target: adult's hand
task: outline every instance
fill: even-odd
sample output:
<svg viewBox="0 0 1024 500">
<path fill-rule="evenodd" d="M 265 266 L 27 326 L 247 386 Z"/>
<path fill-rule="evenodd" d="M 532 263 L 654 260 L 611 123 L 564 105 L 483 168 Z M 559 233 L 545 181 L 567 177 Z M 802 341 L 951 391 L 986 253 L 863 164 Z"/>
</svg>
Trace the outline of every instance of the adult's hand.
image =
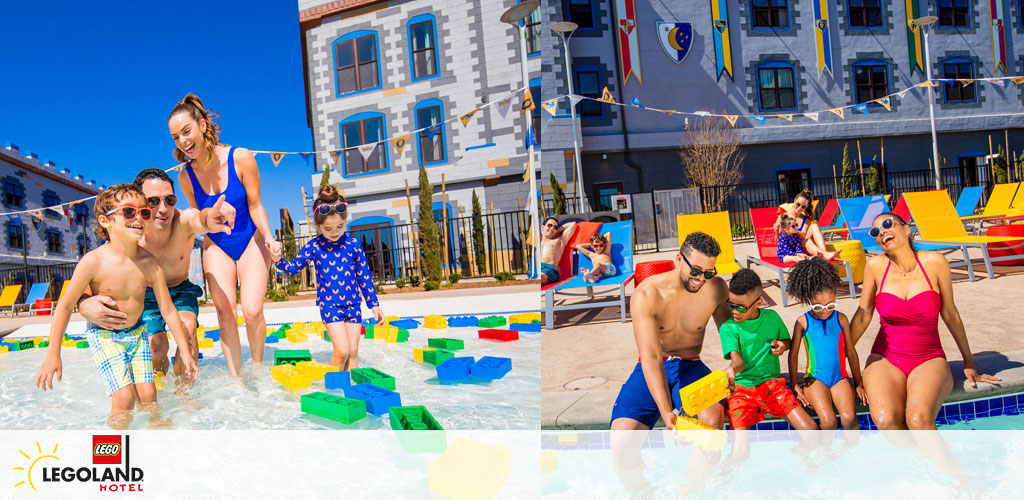
<svg viewBox="0 0 1024 500">
<path fill-rule="evenodd" d="M 225 196 L 221 195 L 213 206 L 209 210 L 207 216 L 207 225 L 211 232 L 223 232 L 230 235 L 233 227 L 236 213 L 235 208 L 229 203 L 225 202 Z"/>
<path fill-rule="evenodd" d="M 977 382 L 989 383 L 995 385 L 1002 381 L 1000 379 L 992 375 L 980 374 L 973 368 L 964 368 L 965 378 L 969 381 L 972 387 L 977 387 Z"/>
<path fill-rule="evenodd" d="M 79 304 L 79 311 L 86 320 L 96 324 L 105 329 L 110 330 L 116 330 L 128 327 L 127 320 L 127 314 L 118 310 L 116 302 L 108 296 L 102 295 L 97 295 L 82 300 Z"/>
</svg>

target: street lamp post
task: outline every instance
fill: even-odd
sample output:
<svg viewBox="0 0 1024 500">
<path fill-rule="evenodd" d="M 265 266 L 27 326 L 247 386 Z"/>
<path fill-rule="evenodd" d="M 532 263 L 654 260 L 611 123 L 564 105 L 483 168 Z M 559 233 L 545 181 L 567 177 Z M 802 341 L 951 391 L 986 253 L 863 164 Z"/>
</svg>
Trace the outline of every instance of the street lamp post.
<svg viewBox="0 0 1024 500">
<path fill-rule="evenodd" d="M 937 136 L 934 111 L 934 86 L 928 85 L 928 98 L 932 143 L 933 163 L 935 174 L 935 189 L 941 189 L 941 177 L 937 141 Z M 927 78 L 930 82 L 932 79 L 932 74 L 931 61 L 929 51 L 928 32 L 927 27 L 934 23 L 939 19 L 935 16 L 927 16 L 912 20 L 913 24 L 923 31 Z"/>
<path fill-rule="evenodd" d="M 578 200 L 578 213 L 583 213 L 586 204 L 585 197 L 585 192 L 582 174 L 580 147 L 578 143 L 578 125 L 574 106 L 570 97 L 569 105 L 573 129 L 573 136 L 574 152 L 576 175 L 576 183 L 575 188 Z M 568 92 L 570 96 L 574 95 L 573 75 L 571 69 L 569 50 L 567 43 L 572 34 L 578 27 L 577 23 L 569 22 L 556 22 L 551 25 L 551 29 L 560 35 L 564 46 L 565 69 L 566 79 L 568 83 Z"/>
<path fill-rule="evenodd" d="M 521 70 L 524 88 L 529 89 L 529 80 L 527 66 L 526 43 L 525 23 L 519 22 L 527 17 L 534 11 L 539 8 L 539 0 L 525 0 L 506 10 L 500 17 L 501 22 L 509 24 L 518 29 L 519 37 Z M 530 189 L 529 198 L 530 225 L 531 237 L 535 243 L 532 259 L 534 272 L 539 276 L 540 270 L 540 226 L 538 216 L 538 206 L 535 173 L 533 165 L 533 141 L 528 141 L 527 146 L 527 174 L 529 178 Z M 526 123 L 526 128 L 528 131 L 531 124 L 532 117 L 523 112 Z"/>
</svg>

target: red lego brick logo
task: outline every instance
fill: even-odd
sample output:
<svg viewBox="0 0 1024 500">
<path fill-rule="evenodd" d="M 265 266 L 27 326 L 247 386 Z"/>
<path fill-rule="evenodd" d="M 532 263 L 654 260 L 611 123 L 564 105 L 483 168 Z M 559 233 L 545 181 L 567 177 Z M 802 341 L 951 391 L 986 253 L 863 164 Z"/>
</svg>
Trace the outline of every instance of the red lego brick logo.
<svg viewBox="0 0 1024 500">
<path fill-rule="evenodd" d="M 122 436 L 118 435 L 93 435 L 93 464 L 122 464 Z"/>
</svg>

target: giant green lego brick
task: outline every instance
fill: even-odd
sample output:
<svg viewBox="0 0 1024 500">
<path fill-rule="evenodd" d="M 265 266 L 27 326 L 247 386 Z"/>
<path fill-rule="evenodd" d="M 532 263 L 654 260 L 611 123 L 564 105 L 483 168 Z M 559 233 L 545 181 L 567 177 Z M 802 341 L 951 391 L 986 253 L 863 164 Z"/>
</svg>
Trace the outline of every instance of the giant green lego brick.
<svg viewBox="0 0 1024 500">
<path fill-rule="evenodd" d="M 285 364 L 294 364 L 301 361 L 312 361 L 312 357 L 309 350 L 274 350 L 274 366 Z"/>
<path fill-rule="evenodd" d="M 77 342 L 76 343 L 76 348 L 80 349 L 89 348 L 89 344 L 87 340 L 82 340 Z"/>
<path fill-rule="evenodd" d="M 454 353 L 450 351 L 437 349 L 438 350 L 426 351 L 423 352 L 423 359 L 425 363 L 428 363 L 436 366 L 442 364 L 446 360 L 454 357 Z"/>
<path fill-rule="evenodd" d="M 428 346 L 430 347 L 452 351 L 464 349 L 464 340 L 447 338 L 428 338 Z"/>
<path fill-rule="evenodd" d="M 405 407 L 389 407 L 389 413 L 391 426 L 395 431 L 401 445 L 407 453 L 443 453 L 447 447 L 446 435 L 443 429 L 423 406 L 409 406 Z"/>
<path fill-rule="evenodd" d="M 21 351 L 33 348 L 35 347 L 33 340 L 29 339 L 23 340 L 12 340 L 4 341 L 3 343 L 8 346 L 10 351 Z"/>
<path fill-rule="evenodd" d="M 502 316 L 489 316 L 479 320 L 478 325 L 479 328 L 494 328 L 507 325 L 506 318 Z"/>
<path fill-rule="evenodd" d="M 279 339 L 285 339 L 287 335 L 287 330 L 289 330 L 289 326 L 287 325 L 283 325 L 274 332 L 271 334 L 275 336 Z"/>
<path fill-rule="evenodd" d="M 366 403 L 362 400 L 347 398 L 322 392 L 316 392 L 300 396 L 301 411 L 347 424 L 351 424 L 366 417 Z"/>
<path fill-rule="evenodd" d="M 396 389 L 394 377 L 381 371 L 371 367 L 355 368 L 351 370 L 352 384 L 369 383 L 382 388 L 394 391 Z"/>
</svg>

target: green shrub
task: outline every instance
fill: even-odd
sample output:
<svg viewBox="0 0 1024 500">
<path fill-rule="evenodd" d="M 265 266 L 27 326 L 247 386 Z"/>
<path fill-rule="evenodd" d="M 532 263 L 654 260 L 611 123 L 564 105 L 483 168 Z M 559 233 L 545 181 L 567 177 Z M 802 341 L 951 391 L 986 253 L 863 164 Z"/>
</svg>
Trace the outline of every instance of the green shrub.
<svg viewBox="0 0 1024 500">
<path fill-rule="evenodd" d="M 507 271 L 503 271 L 496 274 L 495 276 L 496 280 L 500 282 L 511 281 L 515 281 L 517 279 L 513 273 Z"/>
<path fill-rule="evenodd" d="M 745 224 L 735 223 L 731 225 L 731 234 L 733 238 L 740 238 L 749 236 L 753 234 L 753 230 L 751 226 Z"/>
<path fill-rule="evenodd" d="M 283 292 L 276 290 L 268 290 L 266 294 L 267 299 L 275 302 L 279 302 L 287 300 L 287 295 Z"/>
<path fill-rule="evenodd" d="M 377 294 L 382 295 L 386 294 L 386 290 L 383 287 L 384 283 L 381 281 L 379 281 L 375 283 L 375 289 Z"/>
<path fill-rule="evenodd" d="M 285 292 L 287 296 L 293 296 L 297 294 L 299 290 L 299 286 L 297 285 L 290 285 L 285 288 Z"/>
<path fill-rule="evenodd" d="M 458 282 L 462 277 L 463 276 L 459 273 L 451 273 L 448 278 L 448 282 L 451 284 L 454 284 Z"/>
<path fill-rule="evenodd" d="M 397 280 L 396 281 L 396 287 L 400 289 L 405 287 L 407 280 L 406 278 L 401 278 Z"/>
<path fill-rule="evenodd" d="M 424 289 L 427 291 L 435 290 L 439 288 L 440 285 L 439 282 L 430 280 L 432 281 L 426 281 L 424 284 Z"/>
<path fill-rule="evenodd" d="M 409 278 L 409 282 L 410 286 L 415 287 L 419 287 L 421 283 L 419 277 L 417 276 L 412 276 Z"/>
</svg>

